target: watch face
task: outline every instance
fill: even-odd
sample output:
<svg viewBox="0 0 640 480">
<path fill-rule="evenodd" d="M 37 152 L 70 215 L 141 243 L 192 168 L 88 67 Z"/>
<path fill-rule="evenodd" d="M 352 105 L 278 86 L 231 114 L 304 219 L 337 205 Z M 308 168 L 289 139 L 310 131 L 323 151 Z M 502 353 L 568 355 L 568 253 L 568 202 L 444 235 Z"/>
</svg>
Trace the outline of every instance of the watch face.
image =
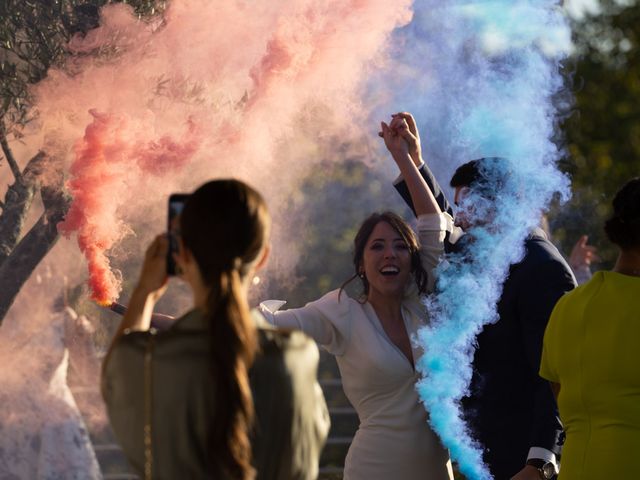
<svg viewBox="0 0 640 480">
<path fill-rule="evenodd" d="M 552 479 L 556 473 L 555 467 L 554 464 L 549 462 L 544 464 L 541 469 L 544 477 L 546 479 Z"/>
</svg>

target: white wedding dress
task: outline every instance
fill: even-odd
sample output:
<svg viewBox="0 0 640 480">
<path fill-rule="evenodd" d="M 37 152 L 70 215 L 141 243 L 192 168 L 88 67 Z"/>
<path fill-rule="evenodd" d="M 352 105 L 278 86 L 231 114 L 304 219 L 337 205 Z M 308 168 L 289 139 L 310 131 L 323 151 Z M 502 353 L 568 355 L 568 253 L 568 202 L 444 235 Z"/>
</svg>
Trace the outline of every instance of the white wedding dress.
<svg viewBox="0 0 640 480">
<path fill-rule="evenodd" d="M 347 454 L 344 472 L 344 480 L 453 480 L 453 475 L 448 453 L 429 425 L 427 413 L 420 402 L 415 386 L 419 376 L 401 350 L 388 338 L 372 306 L 367 302 L 361 303 L 336 290 L 301 308 L 279 311 L 284 302 L 271 300 L 262 303 L 261 308 L 266 318 L 276 326 L 303 330 L 335 357 L 340 371 L 344 392 L 358 414 L 360 424 Z M 422 245 L 421 256 L 422 263 L 430 278 L 430 287 L 433 288 L 433 273 L 443 249 L 444 232 L 451 222 L 450 216 L 445 214 L 421 216 L 418 221 L 418 234 Z M 428 320 L 425 308 L 414 289 L 410 289 L 402 303 L 402 313 L 406 329 L 411 338 Z M 421 347 L 412 342 L 413 357 L 416 361 L 423 353 Z"/>
</svg>

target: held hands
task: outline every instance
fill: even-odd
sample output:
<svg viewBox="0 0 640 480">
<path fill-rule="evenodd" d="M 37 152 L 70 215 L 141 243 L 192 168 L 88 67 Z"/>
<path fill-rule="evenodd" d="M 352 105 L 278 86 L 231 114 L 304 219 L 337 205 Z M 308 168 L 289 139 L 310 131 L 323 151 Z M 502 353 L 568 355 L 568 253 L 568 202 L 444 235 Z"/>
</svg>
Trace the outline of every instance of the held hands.
<svg viewBox="0 0 640 480">
<path fill-rule="evenodd" d="M 406 151 L 402 148 L 401 153 L 407 152 L 416 166 L 419 167 L 422 163 L 421 147 L 420 138 L 416 123 L 414 118 L 409 112 L 400 112 L 391 115 L 392 119 L 389 125 L 383 122 L 381 123 L 382 131 L 378 135 L 385 139 L 385 144 L 393 156 L 394 151 L 390 147 L 390 145 L 385 136 L 385 127 L 389 130 L 394 140 L 398 137 L 402 138 L 405 142 L 407 147 Z M 399 147 L 400 145 L 391 144 L 391 147 Z"/>
<path fill-rule="evenodd" d="M 422 162 L 421 146 L 420 137 L 414 117 L 409 112 L 400 112 L 392 115 L 391 127 L 393 128 L 396 124 L 406 123 L 408 127 L 408 132 L 402 130 L 401 133 L 403 137 L 407 142 L 409 149 L 409 153 L 416 166 L 419 167 Z"/>
<path fill-rule="evenodd" d="M 406 183 L 416 215 L 428 215 L 440 213 L 440 209 L 427 183 L 420 173 L 419 168 L 422 162 L 420 151 L 420 141 L 414 119 L 409 113 L 399 113 L 393 115 L 389 125 L 381 121 L 381 131 L 379 135 L 383 138 L 386 146 L 400 170 L 400 174 Z"/>
<path fill-rule="evenodd" d="M 403 138 L 403 133 L 408 131 L 408 126 L 405 121 L 404 124 L 396 125 L 392 128 L 384 122 L 381 122 L 381 131 L 380 135 L 384 139 L 385 145 L 396 161 L 398 156 L 402 157 L 409 154 L 409 147 L 407 141 Z"/>
</svg>

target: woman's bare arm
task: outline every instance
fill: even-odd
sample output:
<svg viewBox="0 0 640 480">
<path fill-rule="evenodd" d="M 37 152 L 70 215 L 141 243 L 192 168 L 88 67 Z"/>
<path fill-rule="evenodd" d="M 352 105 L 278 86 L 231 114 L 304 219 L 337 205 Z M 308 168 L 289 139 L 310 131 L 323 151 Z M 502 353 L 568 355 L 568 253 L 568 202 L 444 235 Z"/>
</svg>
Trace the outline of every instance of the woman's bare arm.
<svg viewBox="0 0 640 480">
<path fill-rule="evenodd" d="M 386 146 L 400 170 L 401 174 L 407 185 L 415 210 L 417 216 L 428 214 L 442 213 L 432 192 L 421 175 L 409 152 L 409 143 L 405 137 L 412 137 L 409 127 L 405 119 L 394 120 L 394 128 L 389 127 L 385 122 L 381 122 L 382 134 Z"/>
</svg>

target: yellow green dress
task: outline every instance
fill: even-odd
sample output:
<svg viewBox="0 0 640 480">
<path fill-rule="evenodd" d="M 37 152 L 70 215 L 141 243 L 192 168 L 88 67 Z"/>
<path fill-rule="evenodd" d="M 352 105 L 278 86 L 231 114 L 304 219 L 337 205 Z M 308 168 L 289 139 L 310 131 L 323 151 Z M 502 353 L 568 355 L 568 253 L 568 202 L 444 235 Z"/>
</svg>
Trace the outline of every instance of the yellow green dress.
<svg viewBox="0 0 640 480">
<path fill-rule="evenodd" d="M 561 385 L 558 401 L 560 416 L 567 434 L 562 454 L 559 480 L 640 479 L 640 278 L 612 272 L 597 272 L 589 282 L 562 297 L 554 309 L 545 333 L 540 376 Z"/>
</svg>

